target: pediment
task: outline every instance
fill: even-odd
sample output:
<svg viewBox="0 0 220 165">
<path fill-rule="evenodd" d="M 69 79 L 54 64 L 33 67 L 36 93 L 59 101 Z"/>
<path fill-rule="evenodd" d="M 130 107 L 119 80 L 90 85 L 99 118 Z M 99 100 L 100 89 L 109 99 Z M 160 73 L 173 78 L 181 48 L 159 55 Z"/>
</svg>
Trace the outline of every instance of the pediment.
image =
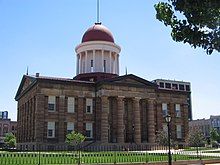
<svg viewBox="0 0 220 165">
<path fill-rule="evenodd" d="M 22 79 L 16 94 L 15 99 L 26 90 L 31 86 L 32 86 L 36 79 L 33 77 L 26 75 L 25 74 L 22 78 Z"/>
<path fill-rule="evenodd" d="M 118 76 L 118 77 L 106 80 L 103 82 L 110 83 L 121 85 L 136 86 L 150 86 L 155 88 L 158 86 L 154 83 L 144 79 L 132 74 L 128 74 L 130 75 Z"/>
</svg>

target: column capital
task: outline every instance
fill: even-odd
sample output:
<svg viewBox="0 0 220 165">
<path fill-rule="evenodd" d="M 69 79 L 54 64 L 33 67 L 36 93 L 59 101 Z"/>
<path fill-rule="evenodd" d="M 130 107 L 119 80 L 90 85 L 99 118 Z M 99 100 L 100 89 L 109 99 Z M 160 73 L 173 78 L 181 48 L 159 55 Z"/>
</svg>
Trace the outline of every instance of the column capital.
<svg viewBox="0 0 220 165">
<path fill-rule="evenodd" d="M 137 100 L 138 101 L 142 99 L 141 97 L 134 97 L 133 100 Z"/>
<path fill-rule="evenodd" d="M 151 99 L 153 98 L 150 98 L 146 101 L 153 103 L 157 100 L 155 98 Z"/>
</svg>

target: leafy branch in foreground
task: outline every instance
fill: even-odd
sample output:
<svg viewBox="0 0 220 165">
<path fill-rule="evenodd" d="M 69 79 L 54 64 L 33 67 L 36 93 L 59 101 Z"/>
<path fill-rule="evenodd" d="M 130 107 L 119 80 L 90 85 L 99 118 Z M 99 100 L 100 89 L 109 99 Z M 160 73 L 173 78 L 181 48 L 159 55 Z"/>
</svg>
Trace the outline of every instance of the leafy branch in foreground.
<svg viewBox="0 0 220 165">
<path fill-rule="evenodd" d="M 156 17 L 159 21 L 163 22 L 165 26 L 170 26 L 172 30 L 171 35 L 174 41 L 179 42 L 187 43 L 195 48 L 201 47 L 205 50 L 208 55 L 212 54 L 214 50 L 220 52 L 220 0 L 166 0 L 166 2 L 160 2 L 154 6 L 156 11 Z"/>
</svg>

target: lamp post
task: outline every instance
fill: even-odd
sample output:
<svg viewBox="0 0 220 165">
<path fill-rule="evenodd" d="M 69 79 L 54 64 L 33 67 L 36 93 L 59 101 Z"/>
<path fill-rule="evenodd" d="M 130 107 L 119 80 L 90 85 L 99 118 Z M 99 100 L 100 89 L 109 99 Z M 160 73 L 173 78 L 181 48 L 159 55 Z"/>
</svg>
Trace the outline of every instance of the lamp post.
<svg viewBox="0 0 220 165">
<path fill-rule="evenodd" d="M 166 115 L 165 119 L 167 124 L 168 130 L 168 144 L 169 148 L 168 155 L 168 164 L 171 165 L 172 165 L 172 158 L 171 153 L 171 149 L 170 138 L 171 140 L 170 133 L 170 128 L 171 116 L 170 115 Z"/>
</svg>

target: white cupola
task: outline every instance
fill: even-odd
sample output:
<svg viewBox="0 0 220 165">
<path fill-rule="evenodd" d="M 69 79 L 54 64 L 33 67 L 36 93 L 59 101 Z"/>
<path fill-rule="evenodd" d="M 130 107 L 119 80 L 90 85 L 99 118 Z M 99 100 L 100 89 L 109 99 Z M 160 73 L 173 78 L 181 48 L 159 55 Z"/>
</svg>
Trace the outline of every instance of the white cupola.
<svg viewBox="0 0 220 165">
<path fill-rule="evenodd" d="M 121 50 L 119 46 L 114 43 L 114 39 L 113 36 L 109 30 L 104 26 L 100 23 L 95 23 L 95 25 L 94 25 L 87 30 L 83 36 L 82 41 L 82 43 L 78 45 L 75 49 L 75 50 L 77 54 L 77 60 L 76 71 L 77 69 L 76 75 L 90 73 L 107 73 L 119 75 L 119 54 Z"/>
</svg>

